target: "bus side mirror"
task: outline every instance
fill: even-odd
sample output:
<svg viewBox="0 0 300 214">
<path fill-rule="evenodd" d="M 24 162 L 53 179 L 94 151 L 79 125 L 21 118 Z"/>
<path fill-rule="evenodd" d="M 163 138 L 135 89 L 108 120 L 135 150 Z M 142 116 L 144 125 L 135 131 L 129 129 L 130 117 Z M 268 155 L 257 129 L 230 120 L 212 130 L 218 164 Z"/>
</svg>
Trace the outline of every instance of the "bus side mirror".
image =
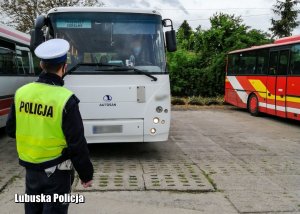
<svg viewBox="0 0 300 214">
<path fill-rule="evenodd" d="M 30 46 L 30 50 L 33 51 L 37 48 L 36 47 L 45 41 L 44 36 L 44 34 L 42 30 L 32 29 L 30 33 L 31 37 Z"/>
<path fill-rule="evenodd" d="M 170 31 L 166 31 L 165 33 L 166 43 L 167 51 L 169 52 L 173 52 L 177 50 L 176 39 L 176 33 L 174 29 L 173 28 L 173 23 L 171 19 L 166 19 L 162 20 L 162 23 L 164 27 L 171 27 L 171 29 Z"/>
<path fill-rule="evenodd" d="M 166 31 L 165 33 L 166 41 L 167 51 L 170 52 L 175 52 L 177 50 L 176 39 L 176 34 L 175 30 L 169 30 L 171 31 Z"/>
<path fill-rule="evenodd" d="M 36 18 L 35 23 L 34 29 L 32 29 L 30 33 L 31 35 L 30 48 L 33 52 L 34 51 L 36 47 L 45 41 L 44 33 L 42 29 L 45 26 L 46 22 L 46 17 L 43 15 L 41 15 Z"/>
</svg>

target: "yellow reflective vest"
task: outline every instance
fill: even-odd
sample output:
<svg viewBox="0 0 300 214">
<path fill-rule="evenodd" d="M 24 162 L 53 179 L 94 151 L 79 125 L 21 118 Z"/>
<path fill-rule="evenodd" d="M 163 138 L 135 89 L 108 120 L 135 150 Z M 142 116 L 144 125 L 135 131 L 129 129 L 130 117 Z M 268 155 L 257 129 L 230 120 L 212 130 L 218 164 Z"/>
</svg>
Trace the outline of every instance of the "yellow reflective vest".
<svg viewBox="0 0 300 214">
<path fill-rule="evenodd" d="M 15 95 L 16 128 L 16 133 L 17 151 L 20 159 L 27 162 L 34 163 L 41 163 L 58 158 L 61 154 L 63 149 L 67 147 L 67 145 L 62 128 L 62 123 L 63 111 L 66 103 L 72 95 L 73 93 L 64 87 L 35 82 L 26 85 L 18 89 Z"/>
</svg>

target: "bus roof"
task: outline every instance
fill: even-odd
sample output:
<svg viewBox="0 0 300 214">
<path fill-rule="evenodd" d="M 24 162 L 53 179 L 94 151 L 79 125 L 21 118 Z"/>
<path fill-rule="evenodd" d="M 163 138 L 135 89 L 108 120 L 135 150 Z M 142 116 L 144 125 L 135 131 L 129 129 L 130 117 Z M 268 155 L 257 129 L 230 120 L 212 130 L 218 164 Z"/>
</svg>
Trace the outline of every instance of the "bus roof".
<svg viewBox="0 0 300 214">
<path fill-rule="evenodd" d="M 54 8 L 49 11 L 48 14 L 62 12 L 107 12 L 126 13 L 133 13 L 150 14 L 157 15 L 161 16 L 161 15 L 157 10 L 153 10 L 137 9 L 139 8 L 133 9 L 124 9 L 118 8 L 100 7 L 56 7 L 58 8 Z"/>
<path fill-rule="evenodd" d="M 27 45 L 28 47 L 30 44 L 30 35 L 27 34 L 19 31 L 7 26 L 0 23 L 0 38 L 2 38 L 15 42 Z"/>
<path fill-rule="evenodd" d="M 241 49 L 229 52 L 229 54 L 237 53 L 260 49 L 276 47 L 281 46 L 293 44 L 298 43 L 300 43 L 300 35 L 295 36 L 285 37 L 274 41 L 274 43 L 268 44 L 257 46 L 253 46 L 249 48 Z"/>
</svg>

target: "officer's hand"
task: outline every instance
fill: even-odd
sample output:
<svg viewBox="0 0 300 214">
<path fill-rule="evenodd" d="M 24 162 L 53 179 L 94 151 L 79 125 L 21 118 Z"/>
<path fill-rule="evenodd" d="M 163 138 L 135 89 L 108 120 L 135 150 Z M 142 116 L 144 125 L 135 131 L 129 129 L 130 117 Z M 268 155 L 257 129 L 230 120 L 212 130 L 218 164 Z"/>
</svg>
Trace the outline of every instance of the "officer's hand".
<svg viewBox="0 0 300 214">
<path fill-rule="evenodd" d="M 82 182 L 81 180 L 81 183 L 84 188 L 91 187 L 92 185 L 92 180 L 91 180 L 87 182 Z"/>
</svg>

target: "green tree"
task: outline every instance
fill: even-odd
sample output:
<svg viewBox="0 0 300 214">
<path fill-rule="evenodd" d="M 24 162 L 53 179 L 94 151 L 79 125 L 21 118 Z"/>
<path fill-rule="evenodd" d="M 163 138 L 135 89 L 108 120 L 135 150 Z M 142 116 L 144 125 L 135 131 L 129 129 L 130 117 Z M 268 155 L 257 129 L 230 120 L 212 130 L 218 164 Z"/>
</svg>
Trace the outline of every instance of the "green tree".
<svg viewBox="0 0 300 214">
<path fill-rule="evenodd" d="M 177 37 L 177 43 L 179 47 L 187 50 L 191 50 L 191 49 L 193 45 L 193 38 L 194 34 L 192 29 L 191 27 L 185 19 L 182 24 L 180 26 L 177 32 L 176 39 Z"/>
<path fill-rule="evenodd" d="M 12 0 L 8 1 L 2 0 L 0 6 L 0 10 L 1 14 L 5 14 L 9 19 L 9 21 L 3 23 L 5 24 L 16 27 L 16 29 L 25 32 L 29 32 L 32 27 L 33 27 L 35 18 L 41 14 L 46 14 L 51 8 L 63 6 L 67 7 L 72 6 L 103 6 L 103 3 L 98 0 L 50 0 L 52 1 L 44 0 Z"/>
<path fill-rule="evenodd" d="M 179 34 L 181 38 L 184 39 L 189 39 L 189 38 L 193 31 L 192 30 L 192 29 L 188 23 L 187 20 L 184 20 L 182 24 L 180 26 L 178 32 L 178 36 Z"/>
<path fill-rule="evenodd" d="M 227 52 L 237 49 L 249 47 L 250 46 L 264 44 L 270 41 L 268 38 L 269 35 L 261 31 L 252 29 L 244 24 L 242 19 L 233 15 L 219 13 L 213 15 L 210 19 L 211 24 L 211 28 L 205 31 L 201 30 L 196 33 L 195 51 L 197 52 L 201 51 L 209 55 Z"/>
<path fill-rule="evenodd" d="M 194 94 L 197 94 L 197 87 L 199 87 L 201 74 L 200 75 L 201 70 L 198 64 L 198 57 L 196 53 L 182 49 L 180 49 L 173 53 L 168 53 L 168 67 L 170 71 L 171 90 L 173 95 L 180 96 L 186 96 Z M 195 84 L 196 81 L 199 84 Z"/>
<path fill-rule="evenodd" d="M 242 19 L 233 15 L 219 13 L 214 15 L 210 18 L 211 26 L 208 30 L 204 30 L 199 26 L 196 31 L 191 33 L 189 38 L 195 42 L 190 50 L 180 46 L 177 52 L 168 54 L 168 58 L 172 93 L 177 96 L 214 96 L 224 94 L 224 84 L 227 53 L 233 50 L 249 47 L 255 45 L 265 44 L 270 42 L 269 35 L 258 30 L 252 29 L 244 24 Z"/>
<path fill-rule="evenodd" d="M 299 25 L 299 21 L 298 23 L 297 18 L 299 11 L 300 10 L 295 9 L 295 7 L 299 2 L 299 0 L 289 0 L 281 1 L 277 0 L 276 4 L 274 6 L 273 12 L 281 17 L 278 21 L 272 18 L 271 21 L 272 26 L 270 29 L 273 33 L 273 37 L 278 37 L 280 38 L 292 35 L 292 31 Z"/>
</svg>

